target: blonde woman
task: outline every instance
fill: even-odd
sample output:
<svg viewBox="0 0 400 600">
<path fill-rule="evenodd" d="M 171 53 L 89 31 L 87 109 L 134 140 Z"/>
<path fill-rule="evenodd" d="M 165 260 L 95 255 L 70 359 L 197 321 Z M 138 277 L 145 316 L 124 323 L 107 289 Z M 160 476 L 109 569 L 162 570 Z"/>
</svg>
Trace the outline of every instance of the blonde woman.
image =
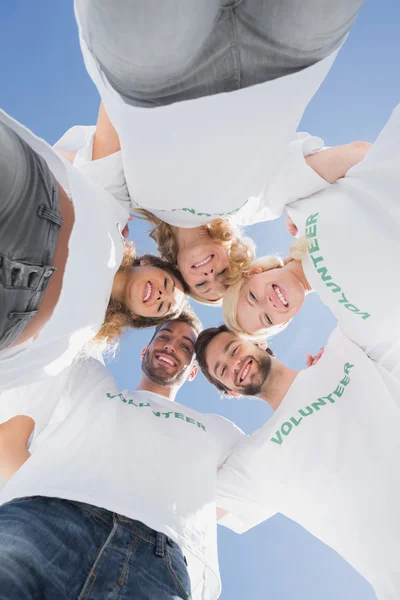
<svg viewBox="0 0 400 600">
<path fill-rule="evenodd" d="M 297 240 L 291 255 L 283 261 L 278 257 L 265 257 L 256 261 L 237 283 L 230 287 L 224 298 L 223 311 L 226 324 L 233 331 L 255 337 L 275 333 L 287 324 L 299 311 L 307 294 L 314 289 L 337 318 L 344 333 L 390 370 L 400 363 L 396 357 L 399 352 L 400 324 L 389 315 L 398 314 L 398 295 L 385 291 L 393 288 L 393 282 L 398 280 L 400 209 L 398 194 L 400 187 L 400 155 L 397 142 L 400 131 L 400 106 L 398 106 L 365 158 L 347 172 L 346 176 L 332 184 L 321 181 L 322 191 L 282 206 L 291 220 L 291 226 L 303 239 Z"/>
<path fill-rule="evenodd" d="M 154 225 L 150 234 L 155 241 L 161 257 L 179 269 L 186 283 L 190 296 L 205 304 L 219 304 L 229 282 L 237 277 L 239 273 L 248 268 L 255 256 L 254 245 L 251 239 L 243 237 L 240 227 L 264 218 L 256 199 L 250 199 L 243 208 L 227 218 L 215 218 L 210 214 L 195 215 L 189 210 L 164 211 L 155 209 L 152 211 L 141 209 L 134 199 L 130 199 L 125 179 L 118 136 L 101 103 L 96 126 L 75 126 L 66 132 L 53 147 L 86 176 L 106 187 L 120 203 L 129 205 L 131 210 L 138 216 L 147 220 Z"/>
</svg>

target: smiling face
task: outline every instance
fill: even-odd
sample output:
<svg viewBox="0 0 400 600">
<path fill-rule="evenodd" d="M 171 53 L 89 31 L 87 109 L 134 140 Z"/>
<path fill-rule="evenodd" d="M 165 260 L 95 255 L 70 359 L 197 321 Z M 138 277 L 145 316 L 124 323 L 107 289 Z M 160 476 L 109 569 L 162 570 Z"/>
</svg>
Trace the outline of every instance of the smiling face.
<svg viewBox="0 0 400 600">
<path fill-rule="evenodd" d="M 195 351 L 194 349 L 197 338 L 197 333 L 188 323 L 177 320 L 165 323 L 157 332 L 147 348 L 142 361 L 142 370 L 150 380 L 158 385 L 162 385 L 166 387 L 173 385 L 178 386 L 182 384 L 187 378 L 191 371 Z"/>
<path fill-rule="evenodd" d="M 205 354 L 206 363 L 209 374 L 221 384 L 226 390 L 238 395 L 257 396 L 261 391 L 269 375 L 271 368 L 271 357 L 267 352 L 251 342 L 242 340 L 230 332 L 222 332 L 214 337 L 208 345 Z"/>
<path fill-rule="evenodd" d="M 208 301 L 215 301 L 221 299 L 227 287 L 223 282 L 228 270 L 229 263 L 228 254 L 226 247 L 210 238 L 200 241 L 196 238 L 192 244 L 186 245 L 183 249 L 178 251 L 177 260 L 178 267 L 184 279 L 188 285 L 192 293 Z"/>
<path fill-rule="evenodd" d="M 277 268 L 251 275 L 245 282 L 240 292 L 237 308 L 237 320 L 243 331 L 253 334 L 287 322 L 300 310 L 304 302 L 306 292 L 303 286 L 291 269 L 289 263 L 281 268 Z"/>
<path fill-rule="evenodd" d="M 137 266 L 130 269 L 126 282 L 124 296 L 126 306 L 133 314 L 145 317 L 163 317 L 176 311 L 182 304 L 184 300 L 184 294 L 182 285 L 173 277 L 167 272 L 157 267 L 147 265 L 145 266 Z"/>
</svg>

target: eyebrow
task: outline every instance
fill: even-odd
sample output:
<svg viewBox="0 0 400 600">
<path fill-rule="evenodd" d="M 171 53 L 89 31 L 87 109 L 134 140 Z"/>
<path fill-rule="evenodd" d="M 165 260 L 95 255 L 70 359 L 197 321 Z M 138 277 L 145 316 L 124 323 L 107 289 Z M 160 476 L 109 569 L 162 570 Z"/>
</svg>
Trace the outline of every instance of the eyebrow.
<svg viewBox="0 0 400 600">
<path fill-rule="evenodd" d="M 160 329 L 157 334 L 157 335 L 162 331 L 169 331 L 167 332 L 172 333 L 174 332 L 170 329 L 166 327 L 165 327 L 161 329 Z"/>
<path fill-rule="evenodd" d="M 182 338 L 188 340 L 191 344 L 193 347 L 194 349 L 195 345 L 195 344 L 191 338 L 187 336 L 182 336 Z"/>
</svg>

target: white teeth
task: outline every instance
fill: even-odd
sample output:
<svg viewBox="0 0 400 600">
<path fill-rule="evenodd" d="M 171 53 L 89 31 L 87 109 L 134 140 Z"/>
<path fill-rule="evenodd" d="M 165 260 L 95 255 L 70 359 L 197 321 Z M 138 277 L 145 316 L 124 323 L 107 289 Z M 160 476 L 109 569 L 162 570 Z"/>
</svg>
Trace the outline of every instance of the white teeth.
<svg viewBox="0 0 400 600">
<path fill-rule="evenodd" d="M 288 302 L 285 299 L 285 298 L 282 293 L 280 289 L 276 284 L 274 287 L 274 288 L 280 300 L 284 305 L 284 306 L 288 306 Z"/>
<path fill-rule="evenodd" d="M 199 263 L 197 263 L 193 265 L 195 268 L 199 268 L 199 267 L 203 266 L 211 261 L 213 255 L 209 255 L 208 257 Z"/>
<path fill-rule="evenodd" d="M 251 364 L 252 363 L 249 363 L 242 375 L 241 380 L 241 382 L 246 378 L 250 368 Z"/>
<path fill-rule="evenodd" d="M 164 356 L 160 356 L 157 358 L 161 361 L 166 362 L 166 363 L 172 365 L 170 366 L 175 366 L 175 363 L 171 360 Z"/>
<path fill-rule="evenodd" d="M 149 281 L 146 285 L 146 293 L 144 298 L 143 301 L 144 302 L 148 301 L 149 297 L 150 298 L 152 290 L 152 286 L 150 282 Z"/>
</svg>

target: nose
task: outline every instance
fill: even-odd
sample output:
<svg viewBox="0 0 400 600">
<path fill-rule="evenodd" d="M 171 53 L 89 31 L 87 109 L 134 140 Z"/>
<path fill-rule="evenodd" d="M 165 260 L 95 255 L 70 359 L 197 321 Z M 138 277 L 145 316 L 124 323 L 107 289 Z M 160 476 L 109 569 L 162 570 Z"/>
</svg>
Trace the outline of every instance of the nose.
<svg viewBox="0 0 400 600">
<path fill-rule="evenodd" d="M 161 289 L 159 291 L 158 289 L 157 300 L 161 300 L 163 298 L 165 291 Z"/>
<path fill-rule="evenodd" d="M 164 346 L 164 350 L 174 354 L 176 354 L 175 348 L 174 347 L 171 343 L 167 342 L 166 342 Z"/>
<path fill-rule="evenodd" d="M 203 277 L 207 277 L 208 279 L 213 280 L 215 279 L 215 275 L 214 273 L 215 271 L 213 267 L 209 267 L 211 268 L 206 268 L 203 270 L 202 275 Z"/>
<path fill-rule="evenodd" d="M 240 365 L 240 360 L 236 357 L 230 357 L 229 367 L 233 374 L 234 375 L 239 371 Z"/>
</svg>

